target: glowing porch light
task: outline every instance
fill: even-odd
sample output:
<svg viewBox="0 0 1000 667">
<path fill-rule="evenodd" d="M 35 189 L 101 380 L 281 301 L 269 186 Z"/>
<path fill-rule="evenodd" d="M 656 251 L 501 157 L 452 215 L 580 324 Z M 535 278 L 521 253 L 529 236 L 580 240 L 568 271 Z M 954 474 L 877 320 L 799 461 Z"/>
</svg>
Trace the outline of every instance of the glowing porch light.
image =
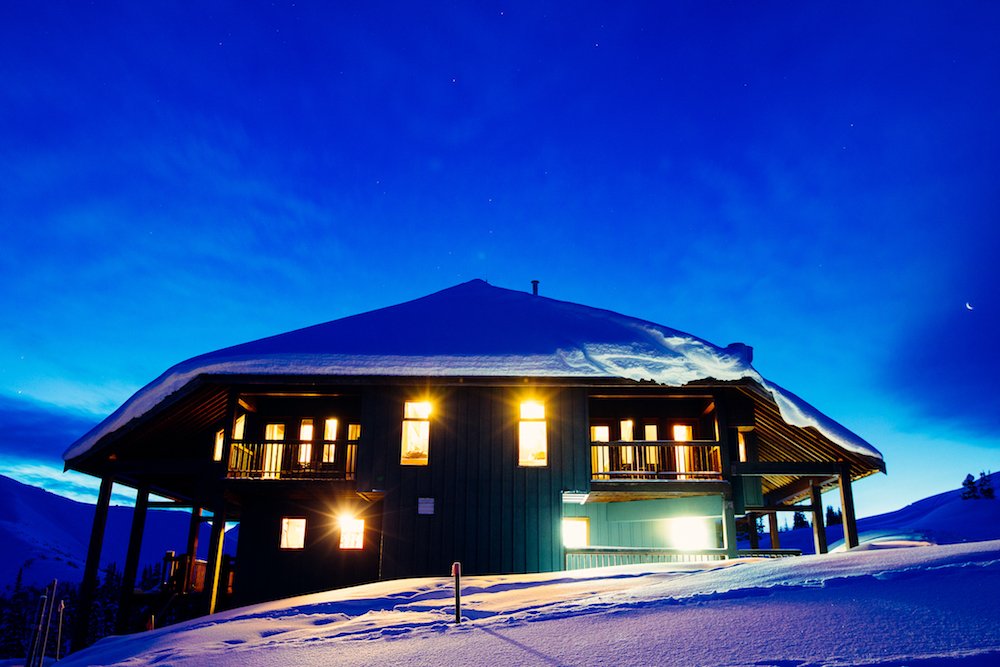
<svg viewBox="0 0 1000 667">
<path fill-rule="evenodd" d="M 520 416 L 522 420 L 537 420 L 545 418 L 545 410 L 544 405 L 542 402 L 534 400 L 527 400 L 520 403 Z"/>
<path fill-rule="evenodd" d="M 338 523 L 341 535 L 340 538 L 339 548 L 343 550 L 359 550 L 364 548 L 364 519 L 359 519 L 348 513 L 343 513 L 338 518 Z"/>
<path fill-rule="evenodd" d="M 681 550 L 697 550 L 717 547 L 714 525 L 710 520 L 698 517 L 678 517 L 664 520 L 667 543 L 669 547 Z"/>
<path fill-rule="evenodd" d="M 420 419 L 425 420 L 429 419 L 432 409 L 432 404 L 428 401 L 422 401 L 418 402 L 405 402 L 404 409 L 404 419 Z"/>
</svg>

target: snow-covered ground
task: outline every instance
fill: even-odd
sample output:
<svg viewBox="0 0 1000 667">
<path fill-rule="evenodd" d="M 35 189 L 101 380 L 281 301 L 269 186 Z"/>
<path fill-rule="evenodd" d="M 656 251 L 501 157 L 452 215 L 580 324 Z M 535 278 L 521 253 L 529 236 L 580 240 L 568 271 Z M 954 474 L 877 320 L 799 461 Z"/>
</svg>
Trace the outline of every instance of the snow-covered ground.
<svg viewBox="0 0 1000 667">
<path fill-rule="evenodd" d="M 956 545 L 870 550 L 775 560 L 739 560 L 709 564 L 635 566 L 531 575 L 470 577 L 463 580 L 463 624 L 454 624 L 452 581 L 448 578 L 414 579 L 379 583 L 242 608 L 147 633 L 106 639 L 60 663 L 66 665 L 210 665 L 242 667 L 273 665 L 784 665 L 1000 665 L 1000 540 Z"/>
<path fill-rule="evenodd" d="M 463 579 L 463 624 L 454 624 L 453 580 L 445 577 L 384 582 L 246 607 L 137 635 L 109 638 L 60 662 L 65 665 L 212 665 L 240 667 L 303 665 L 741 665 L 795 667 L 852 665 L 911 666 L 1000 666 L 1000 500 L 962 500 L 957 490 L 927 498 L 897 511 L 860 521 L 863 545 L 852 551 L 777 560 L 747 559 L 700 564 L 644 565 L 541 574 L 467 577 Z M 796 535 L 812 540 L 808 530 L 782 534 L 783 544 Z"/>
</svg>

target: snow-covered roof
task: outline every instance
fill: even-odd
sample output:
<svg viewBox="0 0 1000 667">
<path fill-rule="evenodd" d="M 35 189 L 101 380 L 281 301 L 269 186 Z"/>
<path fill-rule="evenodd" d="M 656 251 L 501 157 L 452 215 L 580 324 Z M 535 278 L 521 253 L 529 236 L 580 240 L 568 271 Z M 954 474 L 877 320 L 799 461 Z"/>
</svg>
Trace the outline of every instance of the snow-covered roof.
<svg viewBox="0 0 1000 667">
<path fill-rule="evenodd" d="M 146 413 L 202 374 L 373 376 L 619 378 L 653 381 L 673 387 L 701 380 L 733 381 L 747 378 L 758 382 L 773 397 L 785 421 L 794 426 L 813 427 L 844 449 L 881 460 L 879 450 L 791 393 L 765 380 L 748 362 L 745 346 L 719 347 L 691 335 L 661 325 L 609 311 L 493 286 L 476 279 L 419 299 L 219 350 L 181 362 L 147 385 L 65 452 L 66 461 L 82 455 L 107 435 Z"/>
</svg>

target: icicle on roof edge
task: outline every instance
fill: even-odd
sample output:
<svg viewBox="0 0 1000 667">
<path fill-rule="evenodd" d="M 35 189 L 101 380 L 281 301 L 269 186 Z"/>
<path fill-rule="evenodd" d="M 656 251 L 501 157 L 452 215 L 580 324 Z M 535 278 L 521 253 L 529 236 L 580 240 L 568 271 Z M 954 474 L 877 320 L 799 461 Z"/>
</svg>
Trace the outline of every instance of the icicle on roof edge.
<svg viewBox="0 0 1000 667">
<path fill-rule="evenodd" d="M 882 460 L 879 450 L 792 393 L 764 379 L 736 348 L 721 348 L 689 334 L 660 325 L 609 311 L 492 286 L 476 279 L 415 300 L 208 353 L 177 364 L 137 392 L 117 410 L 69 447 L 62 457 L 67 461 L 87 453 L 99 440 L 145 414 L 200 375 L 302 375 L 416 377 L 503 377 L 618 378 L 653 381 L 666 386 L 681 386 L 700 380 L 734 381 L 748 378 L 760 384 L 773 398 L 786 424 L 813 428 L 848 451 Z"/>
</svg>

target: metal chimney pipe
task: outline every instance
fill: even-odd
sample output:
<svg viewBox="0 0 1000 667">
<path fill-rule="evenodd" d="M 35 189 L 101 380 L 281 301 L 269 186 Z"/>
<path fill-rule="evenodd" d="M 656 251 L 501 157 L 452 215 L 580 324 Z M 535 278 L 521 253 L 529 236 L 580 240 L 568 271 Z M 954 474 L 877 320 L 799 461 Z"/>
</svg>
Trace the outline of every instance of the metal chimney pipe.
<svg viewBox="0 0 1000 667">
<path fill-rule="evenodd" d="M 539 280 L 533 280 L 531 281 L 532 285 L 532 294 L 536 296 L 538 295 L 538 290 Z"/>
</svg>

